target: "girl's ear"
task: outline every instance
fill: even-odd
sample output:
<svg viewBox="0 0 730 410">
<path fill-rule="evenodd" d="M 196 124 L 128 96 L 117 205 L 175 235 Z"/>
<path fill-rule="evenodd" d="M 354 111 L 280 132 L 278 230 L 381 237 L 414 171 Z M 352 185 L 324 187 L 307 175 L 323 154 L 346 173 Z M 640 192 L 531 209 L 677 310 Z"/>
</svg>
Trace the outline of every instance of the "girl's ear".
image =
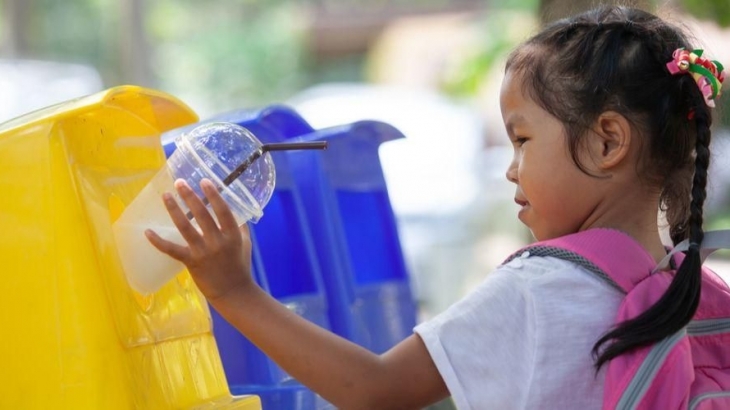
<svg viewBox="0 0 730 410">
<path fill-rule="evenodd" d="M 614 168 L 622 163 L 629 157 L 630 149 L 632 144 L 633 130 L 628 120 L 622 115 L 614 111 L 607 111 L 599 115 L 596 121 L 591 137 L 590 145 L 591 157 L 598 168 L 602 170 L 609 170 Z"/>
</svg>

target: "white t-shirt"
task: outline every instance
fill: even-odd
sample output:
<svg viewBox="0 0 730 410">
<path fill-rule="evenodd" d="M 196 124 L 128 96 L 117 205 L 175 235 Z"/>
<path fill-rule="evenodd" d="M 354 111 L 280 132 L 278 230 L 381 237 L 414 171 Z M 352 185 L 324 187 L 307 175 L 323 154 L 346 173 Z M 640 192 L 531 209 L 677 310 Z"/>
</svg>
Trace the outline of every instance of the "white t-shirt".
<svg viewBox="0 0 730 410">
<path fill-rule="evenodd" d="M 605 365 L 596 377 L 591 352 L 594 344 L 612 325 L 623 295 L 598 277 L 577 265 L 557 258 L 532 256 L 517 258 L 495 270 L 471 293 L 444 312 L 431 320 L 416 326 L 415 331 L 422 338 L 458 409 L 536 409 L 585 410 L 601 408 Z"/>
</svg>

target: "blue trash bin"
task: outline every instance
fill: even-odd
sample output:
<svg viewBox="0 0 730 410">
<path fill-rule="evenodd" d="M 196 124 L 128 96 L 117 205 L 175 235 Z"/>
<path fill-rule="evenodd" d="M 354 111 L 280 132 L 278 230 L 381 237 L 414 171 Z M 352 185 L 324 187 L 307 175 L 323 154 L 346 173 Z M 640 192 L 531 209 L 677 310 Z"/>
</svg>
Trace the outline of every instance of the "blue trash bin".
<svg viewBox="0 0 730 410">
<path fill-rule="evenodd" d="M 264 143 L 291 141 L 328 141 L 327 151 L 305 151 L 271 152 L 277 171 L 276 188 L 259 223 L 251 225 L 254 266 L 263 289 L 304 317 L 376 353 L 382 353 L 412 333 L 416 318 L 416 308 L 378 153 L 381 143 L 404 137 L 396 128 L 382 122 L 365 121 L 316 131 L 294 111 L 286 106 L 275 105 L 260 109 L 229 112 L 209 119 L 204 122 L 224 121 L 236 123 L 248 129 Z M 323 401 L 287 375 L 213 311 L 214 331 L 231 391 L 235 394 L 254 393 L 260 395 L 265 408 L 311 409 L 323 407 Z M 162 139 L 166 154 L 170 155 L 175 148 L 173 141 L 176 135 L 200 124 L 196 124 L 166 133 Z"/>
<path fill-rule="evenodd" d="M 288 153 L 292 172 L 301 192 L 305 192 L 303 203 L 309 220 L 330 306 L 330 322 L 333 330 L 345 337 L 377 353 L 382 353 L 410 335 L 416 322 L 416 308 L 397 230 L 396 221 L 390 202 L 378 152 L 381 143 L 404 137 L 397 129 L 385 123 L 374 121 L 363 121 L 320 130 L 297 137 L 303 141 L 327 141 L 329 146 L 325 152 L 292 151 Z"/>
</svg>

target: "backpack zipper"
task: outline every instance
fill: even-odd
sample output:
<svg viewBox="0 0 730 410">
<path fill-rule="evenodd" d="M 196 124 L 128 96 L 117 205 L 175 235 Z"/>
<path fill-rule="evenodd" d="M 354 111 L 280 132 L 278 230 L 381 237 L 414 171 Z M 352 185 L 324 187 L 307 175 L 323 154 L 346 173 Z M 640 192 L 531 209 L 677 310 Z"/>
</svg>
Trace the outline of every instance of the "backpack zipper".
<svg viewBox="0 0 730 410">
<path fill-rule="evenodd" d="M 693 398 L 689 404 L 688 410 L 695 410 L 702 400 L 723 397 L 730 397 L 730 391 L 719 391 L 715 392 L 705 393 L 700 395 Z"/>
<path fill-rule="evenodd" d="M 639 368 L 624 392 L 617 405 L 617 409 L 634 409 L 639 403 L 670 351 L 681 339 L 687 333 L 690 337 L 697 336 L 703 336 L 716 334 L 730 332 L 730 318 L 723 318 L 719 319 L 707 319 L 691 321 L 686 327 L 673 335 L 663 340 L 653 347 Z M 730 392 L 719 392 L 718 396 L 722 396 L 726 394 L 730 395 Z M 699 401 L 701 396 L 697 396 L 692 402 Z"/>
<path fill-rule="evenodd" d="M 686 334 L 685 327 L 679 331 L 658 343 L 651 349 L 622 395 L 616 406 L 616 409 L 627 410 L 636 408 L 646 392 L 659 369 L 669 353 L 672 349 Z"/>
<path fill-rule="evenodd" d="M 693 321 L 687 325 L 687 331 L 690 336 L 703 336 L 726 332 L 730 332 L 730 319 L 726 318 L 722 319 L 709 319 Z M 730 391 L 717 391 L 715 392 L 710 392 L 699 395 L 693 398 L 688 405 L 688 410 L 695 410 L 701 402 L 707 399 L 730 397 Z"/>
<path fill-rule="evenodd" d="M 700 336 L 716 334 L 717 333 L 730 332 L 730 318 L 722 318 L 718 319 L 707 319 L 691 321 L 687 326 L 687 331 L 690 336 Z"/>
</svg>

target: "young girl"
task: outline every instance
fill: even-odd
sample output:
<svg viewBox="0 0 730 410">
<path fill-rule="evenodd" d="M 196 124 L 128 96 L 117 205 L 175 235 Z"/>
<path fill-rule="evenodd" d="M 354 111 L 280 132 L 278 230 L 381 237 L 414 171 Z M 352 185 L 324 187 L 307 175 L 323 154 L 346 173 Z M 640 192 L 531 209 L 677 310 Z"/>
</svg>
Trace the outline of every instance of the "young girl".
<svg viewBox="0 0 730 410">
<path fill-rule="evenodd" d="M 200 232 L 192 226 L 169 193 L 163 196 L 167 209 L 187 243 L 186 247 L 164 240 L 149 230 L 148 239 L 161 251 L 183 262 L 213 307 L 291 375 L 340 408 L 355 409 L 420 408 L 451 395 L 459 409 L 512 408 L 600 409 L 606 361 L 647 343 L 657 342 L 687 323 L 694 313 L 699 292 L 700 263 L 698 245 L 703 240 L 703 206 L 709 157 L 711 110 L 724 76 L 712 62 L 690 55 L 691 45 L 677 28 L 646 12 L 622 8 L 602 8 L 552 25 L 516 49 L 509 58 L 500 98 L 503 118 L 515 153 L 506 177 L 514 184 L 518 216 L 539 241 L 598 227 L 620 230 L 634 238 L 658 263 L 666 254 L 657 223 L 657 210 L 665 210 L 675 244 L 688 237 L 693 244 L 665 297 L 638 319 L 642 333 L 625 324 L 608 333 L 623 295 L 576 264 L 549 257 L 517 258 L 497 268 L 468 296 L 431 321 L 416 326 L 415 333 L 383 355 L 377 355 L 317 327 L 285 308 L 256 285 L 250 274 L 251 247 L 247 228 L 240 229 L 210 180 L 200 184 L 217 217 L 219 226 L 193 191 L 181 180 L 174 185 L 200 225 Z M 701 65 L 706 75 L 691 75 Z"/>
</svg>

